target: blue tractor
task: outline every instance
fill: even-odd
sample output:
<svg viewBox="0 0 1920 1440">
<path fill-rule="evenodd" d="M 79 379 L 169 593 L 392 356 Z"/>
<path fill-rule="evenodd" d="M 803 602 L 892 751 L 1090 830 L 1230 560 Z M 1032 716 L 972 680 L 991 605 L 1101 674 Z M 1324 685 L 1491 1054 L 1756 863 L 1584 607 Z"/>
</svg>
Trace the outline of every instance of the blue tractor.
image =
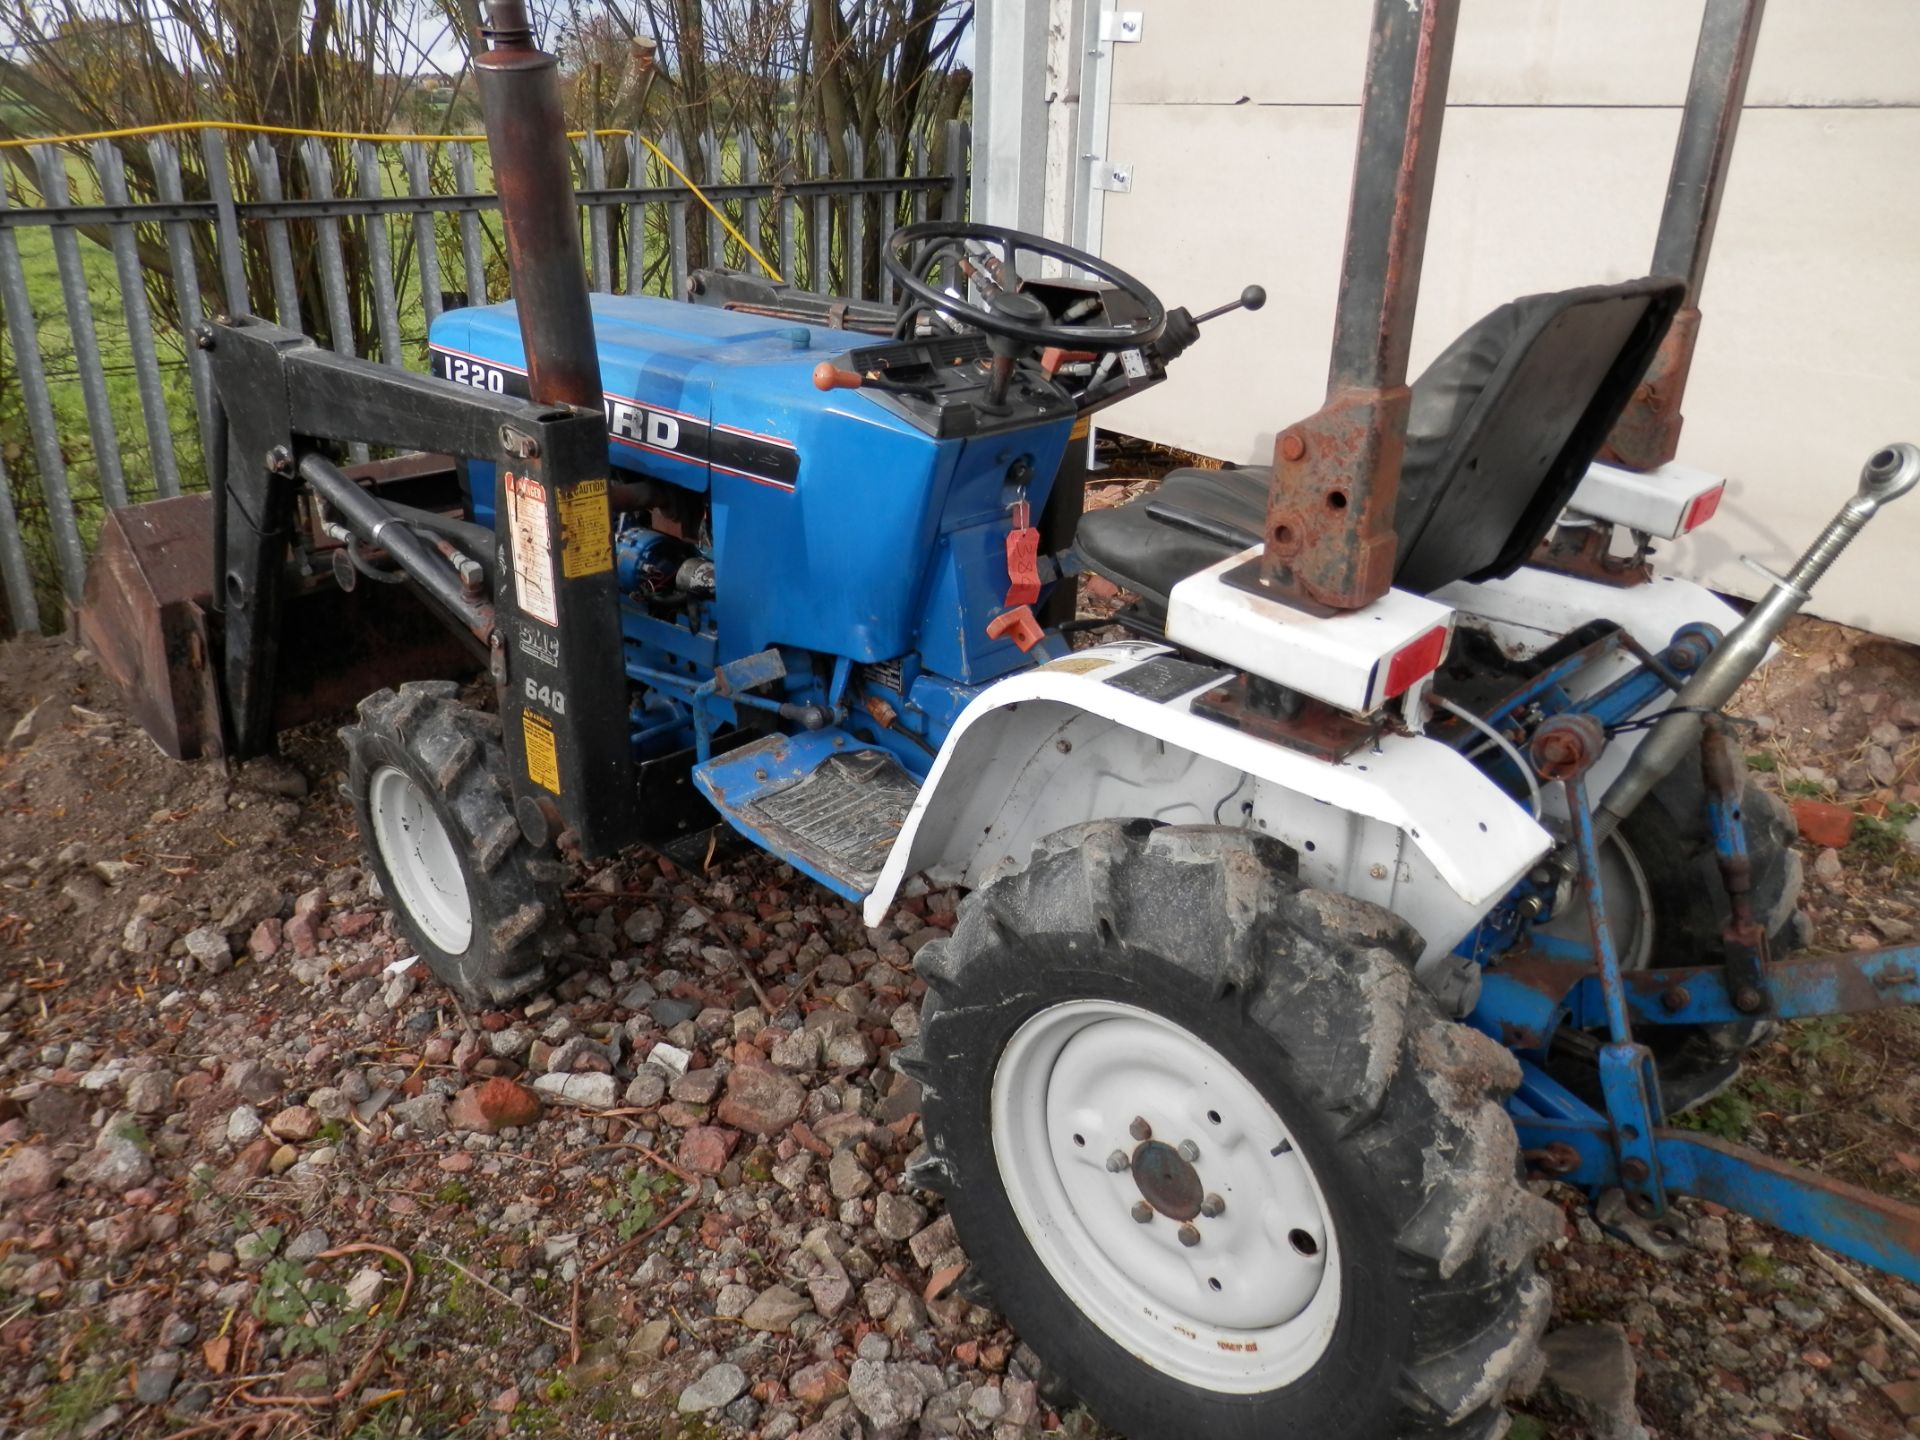
<svg viewBox="0 0 1920 1440">
<path fill-rule="evenodd" d="M 1378 3 L 1327 405 L 1279 434 L 1272 469 L 1179 470 L 1134 503 L 1078 518 L 1076 461 L 1090 414 L 1164 377 L 1204 324 L 1104 261 L 1035 236 L 959 221 L 907 226 L 886 245 L 902 306 L 860 306 L 720 272 L 695 277 L 696 303 L 587 294 L 553 68 L 508 0 L 479 63 L 516 300 L 445 313 L 431 331 L 431 378 L 350 361 L 248 316 L 202 332 L 221 402 L 212 499 L 160 502 L 110 526 L 83 627 L 174 753 L 261 754 L 288 721 L 370 688 L 343 735 L 367 858 L 411 943 L 461 1001 L 501 1007 L 540 987 L 566 942 L 562 889 L 578 863 L 727 826 L 880 920 L 913 876 L 968 889 L 955 930 L 916 957 L 929 988 L 919 1036 L 893 1062 L 925 1088 L 917 1182 L 944 1195 L 980 1282 L 1063 1383 L 1132 1437 L 1496 1436 L 1550 1308 L 1533 1254 L 1560 1224 L 1528 1173 L 1583 1187 L 1608 1225 L 1657 1251 L 1685 1240 L 1674 1194 L 1710 1196 L 1915 1279 L 1920 1216 L 1665 1121 L 1731 1078 L 1744 1047 L 1775 1020 L 1920 999 L 1913 953 L 1802 957 L 1791 820 L 1745 779 L 1719 711 L 1861 525 L 1920 480 L 1920 449 L 1877 451 L 1833 524 L 1750 613 L 1648 567 L 1651 544 L 1707 521 L 1722 482 L 1672 462 L 1698 292 L 1760 3 L 1711 0 L 1653 277 L 1519 299 L 1484 318 L 1408 385 L 1407 354 L 1456 0 Z M 211 589 L 167 602 L 133 533 L 192 540 L 213 550 Z M 1077 649 L 1072 577 L 1090 568 L 1138 599 Z M 139 572 L 155 610 L 133 624 L 122 578 Z M 456 678 L 486 675 L 492 704 L 463 704 Z M 349 468 L 354 442 L 405 452 Z"/>
</svg>

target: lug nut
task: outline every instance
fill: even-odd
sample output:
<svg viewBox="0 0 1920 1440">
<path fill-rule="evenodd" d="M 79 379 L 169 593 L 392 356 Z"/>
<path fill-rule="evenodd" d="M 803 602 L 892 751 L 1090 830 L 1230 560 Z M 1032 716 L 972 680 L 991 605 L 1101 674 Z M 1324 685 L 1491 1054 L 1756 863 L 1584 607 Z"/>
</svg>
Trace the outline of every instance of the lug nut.
<svg viewBox="0 0 1920 1440">
<path fill-rule="evenodd" d="M 1154 1214 L 1153 1208 L 1143 1200 L 1134 1203 L 1131 1210 L 1132 1217 L 1136 1222 L 1144 1224 L 1150 1222 Z"/>
<path fill-rule="evenodd" d="M 1129 1130 L 1131 1137 L 1138 1142 L 1146 1142 L 1152 1138 L 1152 1129 L 1144 1117 L 1136 1116 L 1131 1123 Z"/>
<path fill-rule="evenodd" d="M 1190 1223 L 1186 1223 L 1181 1226 L 1178 1232 L 1178 1237 L 1183 1246 L 1191 1248 L 1200 1245 L 1201 1235 L 1197 1228 Z"/>
<path fill-rule="evenodd" d="M 1190 1163 L 1198 1161 L 1200 1153 L 1199 1148 L 1195 1142 L 1189 1139 L 1181 1142 L 1177 1148 L 1180 1157 Z"/>
<path fill-rule="evenodd" d="M 1130 1168 L 1130 1162 L 1125 1152 L 1117 1149 L 1111 1153 L 1106 1162 L 1106 1168 L 1109 1172 L 1118 1173 L 1126 1171 Z"/>
<path fill-rule="evenodd" d="M 1223 1198 L 1216 1194 L 1208 1193 L 1201 1202 L 1200 1214 L 1206 1218 L 1216 1218 L 1224 1213 L 1226 1207 Z"/>
</svg>

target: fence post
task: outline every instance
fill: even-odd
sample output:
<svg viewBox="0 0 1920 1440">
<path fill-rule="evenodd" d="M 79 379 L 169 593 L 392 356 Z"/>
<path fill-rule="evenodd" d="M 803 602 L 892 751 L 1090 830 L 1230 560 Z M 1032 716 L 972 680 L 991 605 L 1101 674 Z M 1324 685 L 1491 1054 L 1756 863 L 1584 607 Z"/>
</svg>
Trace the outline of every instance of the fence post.
<svg viewBox="0 0 1920 1440">
<path fill-rule="evenodd" d="M 327 314 L 333 352 L 352 358 L 357 354 L 352 313 L 348 300 L 339 218 L 323 213 L 315 221 L 322 298 Z M 307 137 L 301 141 L 302 164 L 307 174 L 309 188 L 315 198 L 324 202 L 336 199 L 335 181 L 330 154 L 319 137 Z M 370 451 L 364 442 L 353 442 L 349 453 L 355 463 L 367 461 Z"/>
<path fill-rule="evenodd" d="M 671 279 L 670 298 L 685 299 L 687 294 L 688 264 L 688 250 L 686 228 L 688 200 L 682 198 L 669 201 L 668 211 Z M 686 156 L 676 132 L 669 132 L 665 148 L 666 154 L 684 171 L 686 167 Z M 674 185 L 679 186 L 679 181 L 673 180 Z"/>
<path fill-rule="evenodd" d="M 723 269 L 727 262 L 726 235 L 716 211 L 725 203 L 714 198 L 711 206 L 704 206 L 707 239 L 705 265 Z M 704 130 L 699 140 L 705 169 L 704 186 L 710 189 L 724 183 L 722 156 L 717 138 L 710 127 Z M 687 298 L 684 287 L 678 287 L 673 299 Z"/>
<path fill-rule="evenodd" d="M 167 221 L 162 225 L 178 307 L 177 321 L 187 362 L 204 462 L 213 444 L 211 417 L 212 384 L 207 356 L 196 343 L 196 332 L 206 317 L 190 229 L 186 221 Z M 159 201 L 176 204 L 183 201 L 179 155 L 169 137 L 153 138 L 148 147 Z"/>
<path fill-rule="evenodd" d="M 592 289 L 610 295 L 614 290 L 612 270 L 610 225 L 607 204 L 597 200 L 588 205 L 588 231 Z M 605 159 L 600 137 L 590 126 L 583 136 L 586 189 L 603 192 L 607 185 Z"/>
<path fill-rule="evenodd" d="M 180 494 L 180 484 L 169 415 L 162 387 L 147 296 L 132 222 L 118 220 L 110 227 L 110 246 L 115 260 L 135 380 L 150 445 L 150 461 L 158 494 L 165 498 Z M 109 205 L 126 206 L 130 204 L 123 157 L 112 141 L 98 140 L 92 149 L 103 198 Z M 185 338 L 184 349 L 190 353 L 196 348 L 190 336 Z"/>
<path fill-rule="evenodd" d="M 86 559 L 75 520 L 58 430 L 39 348 L 36 318 L 32 309 L 14 230 L 0 225 L 0 306 L 4 311 L 22 387 L 62 587 L 70 602 L 81 598 Z M 0 182 L 0 210 L 10 208 L 5 185 Z"/>
<path fill-rule="evenodd" d="M 396 368 L 404 368 L 404 358 L 398 321 L 390 238 L 386 217 L 382 212 L 367 215 L 366 230 L 372 273 L 373 298 L 382 362 Z M 377 150 L 371 141 L 356 142 L 356 187 L 361 198 L 377 200 L 384 197 Z"/>
<path fill-rule="evenodd" d="M 442 312 L 441 285 L 434 210 L 423 205 L 415 209 L 413 217 L 417 279 L 422 299 L 424 322 L 430 327 Z M 403 166 L 408 176 L 410 194 L 418 200 L 432 198 L 431 178 L 424 146 L 418 142 L 403 142 L 400 148 Z"/>
<path fill-rule="evenodd" d="M 814 193 L 811 209 L 809 242 L 810 258 L 809 288 L 824 295 L 833 293 L 830 269 L 832 218 L 831 198 L 824 189 Z M 817 181 L 827 178 L 830 170 L 826 137 L 817 131 L 812 137 L 811 178 Z"/>
<path fill-rule="evenodd" d="M 483 231 L 478 210 L 464 207 L 458 214 L 468 305 L 479 306 L 489 303 L 485 266 Z M 454 146 L 453 166 L 455 182 L 463 195 L 472 196 L 476 190 L 473 162 L 473 144 L 459 143 Z"/>
<path fill-rule="evenodd" d="M 797 173 L 792 145 L 782 136 L 777 152 L 774 191 L 776 196 L 779 266 L 787 281 L 797 287 L 800 283 L 798 257 L 795 251 L 795 235 L 797 202 L 791 193 L 790 186 Z"/>
<path fill-rule="evenodd" d="M 648 206 L 633 195 L 626 201 L 627 253 L 627 267 L 624 293 L 632 297 L 644 293 L 646 269 L 645 236 Z M 629 186 L 635 191 L 645 188 L 649 167 L 649 154 L 636 131 L 627 134 Z"/>
<path fill-rule="evenodd" d="M 116 509 L 128 503 L 110 400 L 105 383 L 86 276 L 73 229 L 54 225 L 50 233 L 93 446 L 97 485 L 105 505 Z M 71 205 L 64 153 L 53 145 L 38 145 L 31 147 L 43 195 L 54 209 Z"/>
<path fill-rule="evenodd" d="M 878 299 L 883 303 L 892 304 L 894 300 L 894 280 L 884 263 L 885 247 L 894 230 L 899 226 L 899 203 L 905 187 L 890 187 L 882 191 L 880 209 L 881 225 L 876 237 Z M 889 133 L 883 137 L 882 154 L 883 173 L 890 181 L 899 179 L 900 161 L 897 138 Z"/>
<path fill-rule="evenodd" d="M 20 634 L 39 631 L 40 615 L 11 492 L 11 482 L 5 467 L 4 456 L 0 454 L 0 582 L 4 587 L 13 633 Z"/>
<path fill-rule="evenodd" d="M 950 177 L 943 205 L 943 219 L 957 221 L 964 218 L 969 180 L 969 134 L 966 122 L 958 120 L 946 121 L 947 155 Z"/>
<path fill-rule="evenodd" d="M 251 305 L 242 251 L 225 135 L 218 128 L 201 131 L 200 140 L 209 193 L 216 207 L 216 240 L 224 291 L 223 314 L 234 316 L 250 313 Z"/>
<path fill-rule="evenodd" d="M 289 239 L 288 224 L 284 219 L 266 219 L 264 225 L 268 262 L 278 325 L 291 330 L 305 331 L 302 316 Z M 247 148 L 256 190 L 264 201 L 277 204 L 285 199 L 279 157 L 265 135 L 250 136 Z"/>
<path fill-rule="evenodd" d="M 756 189 L 749 192 L 742 201 L 742 232 L 752 244 L 764 254 L 767 239 L 762 232 L 761 203 Z M 760 180 L 760 165 L 757 144 L 750 130 L 745 130 L 739 136 L 740 156 L 740 181 L 743 186 L 757 187 Z M 750 257 L 742 256 L 741 266 L 744 270 L 750 262 Z"/>
</svg>

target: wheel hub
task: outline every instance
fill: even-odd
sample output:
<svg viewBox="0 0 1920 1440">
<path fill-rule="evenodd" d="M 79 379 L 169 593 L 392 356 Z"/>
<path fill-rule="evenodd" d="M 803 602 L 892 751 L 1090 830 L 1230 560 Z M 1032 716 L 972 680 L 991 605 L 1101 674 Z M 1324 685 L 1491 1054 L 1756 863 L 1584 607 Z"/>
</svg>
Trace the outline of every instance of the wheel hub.
<svg viewBox="0 0 1920 1440">
<path fill-rule="evenodd" d="M 368 801 L 373 839 L 397 893 L 394 897 L 432 942 L 450 955 L 465 952 L 472 939 L 472 905 L 455 844 L 428 794 L 406 773 L 390 764 L 377 770 L 369 781 Z"/>
<path fill-rule="evenodd" d="M 1139 1144 L 1132 1157 L 1131 1172 L 1141 1195 L 1156 1212 L 1178 1221 L 1188 1221 L 1199 1215 L 1206 1193 L 1198 1171 L 1172 1146 L 1156 1139 Z"/>
<path fill-rule="evenodd" d="M 1220 1053 L 1183 1026 L 1132 1006 L 1100 999 L 1056 1004 L 1028 1019 L 996 1062 L 992 1101 L 994 1154 L 1013 1210 L 1045 1268 L 1084 1314 L 1132 1353 L 1185 1382 L 1228 1393 L 1252 1393 L 1285 1383 L 1313 1363 L 1330 1339 L 1340 1306 L 1338 1243 L 1316 1175 L 1285 1124 L 1257 1087 Z"/>
</svg>

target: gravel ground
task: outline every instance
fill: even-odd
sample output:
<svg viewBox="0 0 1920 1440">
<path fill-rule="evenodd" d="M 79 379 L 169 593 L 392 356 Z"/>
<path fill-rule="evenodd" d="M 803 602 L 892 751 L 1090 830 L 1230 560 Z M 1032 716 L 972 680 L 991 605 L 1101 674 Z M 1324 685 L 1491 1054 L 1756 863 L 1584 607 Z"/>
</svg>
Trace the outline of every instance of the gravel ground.
<svg viewBox="0 0 1920 1440">
<path fill-rule="evenodd" d="M 236 770 L 165 762 L 122 716 L 96 666 L 51 641 L 0 646 L 0 861 L 0 1435 L 630 1436 L 829 1439 L 1103 1433 L 1065 1397 L 1042 1394 L 1034 1364 L 971 1283 L 948 1222 L 899 1176 L 919 1140 L 916 1088 L 886 1063 L 918 1023 L 913 953 L 950 927 L 959 895 L 920 889 L 874 930 L 848 905 L 767 858 L 726 846 L 686 864 L 638 853 L 583 879 L 571 899 L 576 956 L 551 990 L 510 1011 L 465 1015 L 410 957 L 362 869 L 330 731 L 289 736 L 286 761 Z M 1920 1432 L 1920 1356 L 1798 1243 L 1745 1218 L 1688 1203 L 1696 1245 L 1660 1262 L 1601 1232 L 1570 1191 L 1541 1185 L 1568 1213 L 1567 1236 L 1544 1260 L 1557 1291 L 1552 1367 L 1515 1426 L 1519 1436 L 1884 1437 Z M 1752 697 L 1754 766 L 1798 799 L 1839 804 L 1856 828 L 1844 844 L 1808 848 L 1816 942 L 1837 946 L 1899 938 L 1920 897 L 1909 825 L 1920 736 L 1920 656 L 1810 621 Z M 1787 1029 L 1696 1123 L 1909 1198 L 1920 1198 L 1920 1028 L 1897 1015 Z M 1897 1314 L 1920 1320 L 1920 1293 L 1890 1277 L 1850 1268 Z"/>
</svg>

